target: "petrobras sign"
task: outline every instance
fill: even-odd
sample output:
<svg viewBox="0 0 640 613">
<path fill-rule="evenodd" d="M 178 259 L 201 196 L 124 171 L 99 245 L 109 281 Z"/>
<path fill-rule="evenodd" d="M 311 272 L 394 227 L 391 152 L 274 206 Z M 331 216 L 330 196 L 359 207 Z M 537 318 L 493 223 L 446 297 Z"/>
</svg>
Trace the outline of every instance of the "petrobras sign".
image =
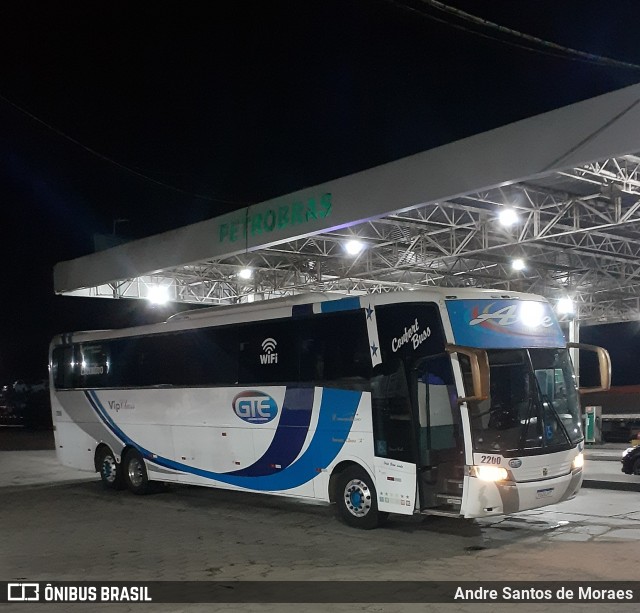
<svg viewBox="0 0 640 613">
<path fill-rule="evenodd" d="M 232 403 L 233 411 L 238 417 L 246 422 L 254 424 L 261 424 L 270 422 L 278 415 L 278 406 L 275 400 L 270 396 L 263 392 L 254 390 L 242 391 L 234 397 Z"/>
<path fill-rule="evenodd" d="M 547 302 L 528 300 L 507 300 L 471 299 L 469 300 L 450 300 L 446 302 L 447 309 L 453 330 L 456 344 L 482 348 L 554 347 L 562 347 L 566 345 L 564 337 L 551 306 Z"/>
</svg>

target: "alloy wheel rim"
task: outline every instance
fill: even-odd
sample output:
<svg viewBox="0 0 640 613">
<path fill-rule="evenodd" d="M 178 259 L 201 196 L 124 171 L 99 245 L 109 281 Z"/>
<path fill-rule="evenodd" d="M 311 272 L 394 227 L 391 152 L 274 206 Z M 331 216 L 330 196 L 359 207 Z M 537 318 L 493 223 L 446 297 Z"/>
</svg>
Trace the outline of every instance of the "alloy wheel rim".
<svg viewBox="0 0 640 613">
<path fill-rule="evenodd" d="M 143 469 L 142 462 L 137 458 L 132 458 L 128 464 L 128 473 L 129 479 L 131 483 L 134 487 L 140 487 L 143 482 Z"/>
<path fill-rule="evenodd" d="M 361 518 L 366 516 L 370 511 L 372 504 L 372 500 L 371 491 L 366 483 L 359 479 L 353 479 L 346 484 L 344 491 L 344 499 L 345 505 L 349 512 L 355 517 Z"/>
</svg>

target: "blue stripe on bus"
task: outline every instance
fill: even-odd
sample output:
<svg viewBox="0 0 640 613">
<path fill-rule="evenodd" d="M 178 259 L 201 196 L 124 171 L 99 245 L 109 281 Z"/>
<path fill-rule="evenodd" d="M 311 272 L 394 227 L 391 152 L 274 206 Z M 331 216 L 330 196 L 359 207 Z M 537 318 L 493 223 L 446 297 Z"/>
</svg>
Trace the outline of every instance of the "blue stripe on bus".
<svg viewBox="0 0 640 613">
<path fill-rule="evenodd" d="M 320 303 L 321 307 L 321 312 L 324 313 L 351 310 L 355 310 L 360 308 L 360 299 L 357 297 L 350 297 L 341 299 L 328 301 Z"/>
<path fill-rule="evenodd" d="M 121 440 L 125 444 L 133 445 L 141 452 L 143 456 L 151 458 L 152 454 L 138 445 L 121 430 L 109 416 L 99 400 L 95 391 L 85 391 L 85 395 L 94 410 L 115 436 Z"/>
<path fill-rule="evenodd" d="M 281 416 L 276 431 L 269 447 L 261 458 L 251 465 L 228 474 L 252 476 L 259 476 L 277 473 L 291 464 L 299 454 L 307 437 L 313 405 L 314 393 L 314 388 L 296 388 L 292 387 L 286 389 Z"/>
<path fill-rule="evenodd" d="M 311 481 L 335 459 L 342 448 L 349 434 L 362 395 L 359 391 L 323 388 L 318 424 L 312 440 L 305 452 L 292 464 L 275 474 L 256 476 L 237 475 L 230 473 L 219 473 L 197 468 L 159 456 L 143 448 L 127 436 L 113 421 L 108 415 L 94 391 L 85 392 L 90 404 L 112 432 L 126 444 L 134 446 L 149 462 L 177 471 L 256 491 L 282 491 L 294 488 Z"/>
</svg>

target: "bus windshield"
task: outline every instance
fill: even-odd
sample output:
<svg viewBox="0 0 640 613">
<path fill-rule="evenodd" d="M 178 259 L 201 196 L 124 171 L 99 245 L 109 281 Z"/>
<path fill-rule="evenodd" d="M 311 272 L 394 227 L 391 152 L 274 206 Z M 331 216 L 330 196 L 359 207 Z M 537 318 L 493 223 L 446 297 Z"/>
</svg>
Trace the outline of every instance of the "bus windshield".
<svg viewBox="0 0 640 613">
<path fill-rule="evenodd" d="M 572 368 L 567 349 L 504 349 L 487 351 L 490 369 L 490 396 L 487 400 L 469 403 L 469 412 L 474 450 L 478 452 L 499 453 L 503 452 L 573 447 L 583 439 L 578 393 Z M 469 374 L 468 366 L 463 362 L 464 374 Z"/>
</svg>

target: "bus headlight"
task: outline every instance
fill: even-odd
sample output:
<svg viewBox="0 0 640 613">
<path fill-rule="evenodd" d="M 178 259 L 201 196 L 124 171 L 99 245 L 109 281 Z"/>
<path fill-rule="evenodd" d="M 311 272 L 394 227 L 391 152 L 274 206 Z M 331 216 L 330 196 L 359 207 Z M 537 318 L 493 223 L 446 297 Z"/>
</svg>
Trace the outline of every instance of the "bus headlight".
<svg viewBox="0 0 640 613">
<path fill-rule="evenodd" d="M 584 465 L 584 455 L 583 453 L 579 453 L 574 459 L 572 463 L 572 469 L 578 469 L 583 467 Z"/>
<path fill-rule="evenodd" d="M 506 480 L 508 477 L 508 473 L 506 469 L 498 466 L 483 465 L 479 466 L 470 466 L 470 475 L 478 478 L 484 481 L 493 481 L 491 482 Z"/>
</svg>

